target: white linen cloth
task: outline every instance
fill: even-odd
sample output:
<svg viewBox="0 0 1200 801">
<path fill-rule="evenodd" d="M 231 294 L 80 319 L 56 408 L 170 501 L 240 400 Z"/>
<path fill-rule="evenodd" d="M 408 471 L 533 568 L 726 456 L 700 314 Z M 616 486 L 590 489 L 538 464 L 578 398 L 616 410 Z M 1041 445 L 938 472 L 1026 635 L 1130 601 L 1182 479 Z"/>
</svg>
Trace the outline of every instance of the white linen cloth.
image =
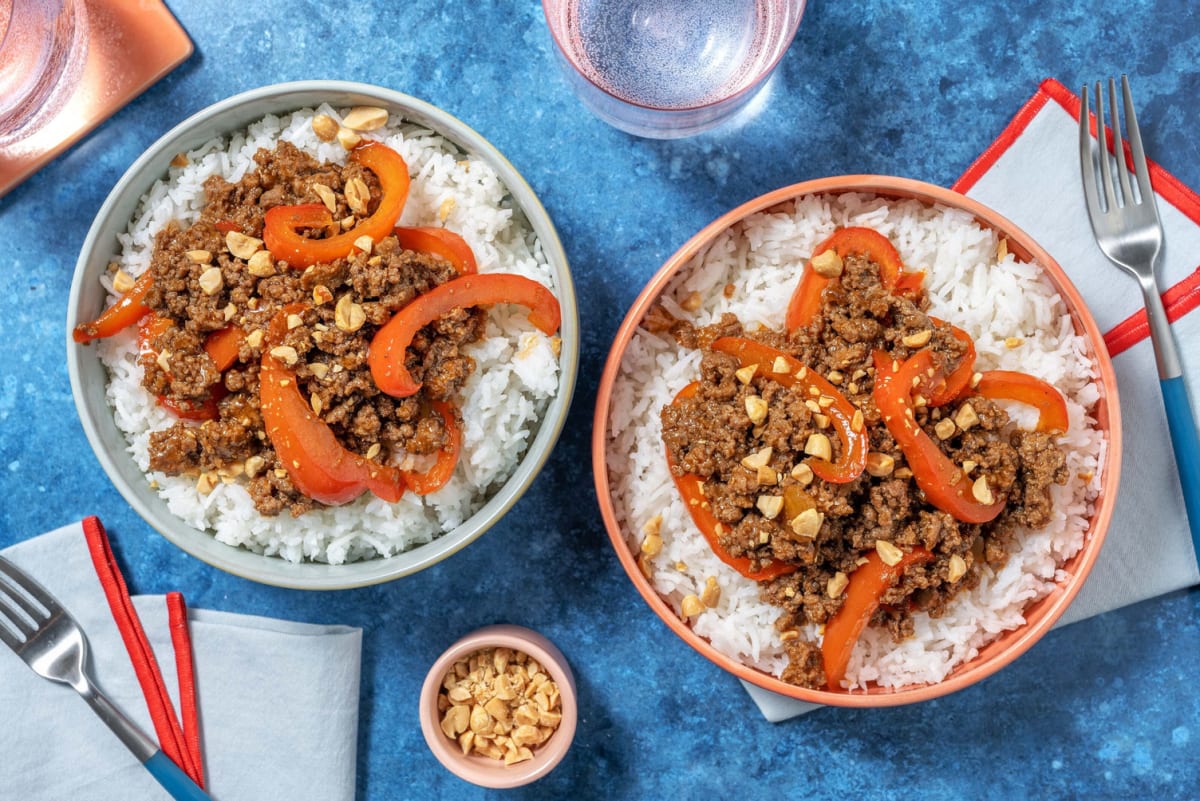
<svg viewBox="0 0 1200 801">
<path fill-rule="evenodd" d="M 1147 338 L 1114 357 L 1123 428 L 1122 467 L 1118 499 L 1102 551 L 1086 583 L 1057 625 L 1062 625 L 1200 583 L 1200 577 L 1174 461 L 1151 343 Z M 1086 211 L 1079 165 L 1077 108 L 1068 89 L 1049 79 L 976 165 L 986 169 L 974 179 L 970 172 L 960 183 L 965 194 L 1004 215 L 1036 240 L 1061 266 L 1084 299 L 1103 333 L 1143 307 L 1137 282 L 1108 261 L 1096 245 Z M 1158 209 L 1165 229 L 1165 244 L 1158 267 L 1162 291 L 1196 272 L 1200 253 L 1200 202 L 1190 190 L 1176 186 L 1162 194 L 1171 177 L 1155 166 Z M 1200 364 L 1195 347 L 1200 341 L 1200 311 L 1176 319 L 1172 326 L 1180 351 L 1194 411 L 1200 398 Z M 742 682 L 768 721 L 779 721 L 820 708 Z"/>
<path fill-rule="evenodd" d="M 350 801 L 354 798 L 361 642 L 361 630 L 344 626 L 322 626 L 188 608 L 207 789 L 216 801 L 243 799 L 259 801 Z M 40 678 L 18 657 L 0 643 L 0 799 L 118 801 L 170 797 L 72 689 Z M 94 568 L 81 525 L 77 523 L 11 546 L 2 554 L 36 579 L 70 612 L 88 636 L 92 674 L 103 692 L 152 739 L 157 740 L 142 692 Z M 175 665 L 164 596 L 135 596 L 133 600 L 176 710 L 179 706 Z"/>
</svg>

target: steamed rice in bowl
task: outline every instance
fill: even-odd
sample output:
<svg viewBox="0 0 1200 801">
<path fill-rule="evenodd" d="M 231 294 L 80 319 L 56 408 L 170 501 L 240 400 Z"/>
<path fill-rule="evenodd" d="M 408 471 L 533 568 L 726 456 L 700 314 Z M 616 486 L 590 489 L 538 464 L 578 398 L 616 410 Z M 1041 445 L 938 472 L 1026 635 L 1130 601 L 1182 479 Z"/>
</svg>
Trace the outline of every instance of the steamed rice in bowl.
<svg viewBox="0 0 1200 801">
<path fill-rule="evenodd" d="M 670 315 L 702 328 L 730 311 L 749 329 L 759 325 L 781 330 L 792 289 L 813 249 L 837 228 L 859 225 L 880 231 L 896 246 L 907 270 L 925 269 L 929 313 L 964 329 L 975 342 L 978 370 L 1006 369 L 1028 373 L 1054 385 L 1066 399 L 1070 426 L 1057 443 L 1066 451 L 1066 483 L 1052 487 L 1052 520 L 1040 530 L 1019 530 L 1004 564 L 994 569 L 984 564 L 976 587 L 959 593 L 939 617 L 913 614 L 913 635 L 896 642 L 886 630 L 868 626 L 854 648 L 842 687 L 852 692 L 875 688 L 889 691 L 940 682 L 987 649 L 988 644 L 1027 624 L 1026 614 L 1074 578 L 1063 566 L 1080 556 L 1092 528 L 1105 478 L 1107 438 L 1096 417 L 1101 401 L 1100 369 L 1089 339 L 1077 330 L 1066 302 L 1038 265 L 1015 260 L 998 235 L 966 212 L 917 200 L 848 193 L 807 196 L 749 215 L 711 237 L 667 282 L 656 299 Z M 783 611 L 760 598 L 760 586 L 720 560 L 698 530 L 674 482 L 665 455 L 660 411 L 699 373 L 700 351 L 681 347 L 668 331 L 655 332 L 644 320 L 631 333 L 612 374 L 604 445 L 608 487 L 616 527 L 628 550 L 627 569 L 645 574 L 654 594 L 670 607 L 658 613 L 684 621 L 672 627 L 687 639 L 689 629 L 719 656 L 754 670 L 738 673 L 755 681 L 755 671 L 778 678 L 787 666 L 784 642 L 776 625 Z M 820 644 L 822 627 L 808 623 L 796 635 Z M 1007 409 L 1018 424 L 1029 423 L 1029 411 L 1015 404 Z M 763 685 L 779 691 L 781 683 L 767 680 Z"/>
<path fill-rule="evenodd" d="M 265 516 L 256 511 L 242 480 L 217 481 L 203 487 L 194 476 L 172 476 L 149 470 L 149 435 L 176 422 L 142 386 L 135 331 L 127 330 L 96 345 L 109 375 L 107 398 L 134 461 L 171 512 L 194 529 L 209 532 L 220 542 L 294 562 L 309 561 L 337 564 L 398 554 L 428 543 L 470 519 L 515 472 L 560 388 L 559 340 L 534 328 L 523 308 L 499 303 L 488 310 L 483 337 L 466 348 L 476 366 L 461 390 L 462 450 L 455 472 L 446 486 L 424 497 L 408 491 L 397 503 L 387 503 L 368 492 L 345 506 L 320 506 L 300 516 Z M 472 248 L 480 273 L 511 273 L 530 279 L 562 294 L 542 246 L 495 169 L 485 159 L 463 151 L 430 128 L 391 116 L 386 125 L 363 136 L 382 141 L 405 158 L 412 179 L 406 204 L 397 225 L 443 227 L 461 235 Z M 338 140 L 324 141 L 313 132 L 313 117 L 324 114 L 338 121 L 349 109 L 324 105 L 278 116 L 268 115 L 243 130 L 183 154 L 143 198 L 121 240 L 115 264 L 102 279 L 112 298 L 120 294 L 111 287 L 117 269 L 135 278 L 148 268 L 156 234 L 173 219 L 185 228 L 197 218 L 204 201 L 203 180 L 215 174 L 235 183 L 254 167 L 254 153 L 286 140 L 322 162 L 345 164 L 348 150 Z"/>
</svg>

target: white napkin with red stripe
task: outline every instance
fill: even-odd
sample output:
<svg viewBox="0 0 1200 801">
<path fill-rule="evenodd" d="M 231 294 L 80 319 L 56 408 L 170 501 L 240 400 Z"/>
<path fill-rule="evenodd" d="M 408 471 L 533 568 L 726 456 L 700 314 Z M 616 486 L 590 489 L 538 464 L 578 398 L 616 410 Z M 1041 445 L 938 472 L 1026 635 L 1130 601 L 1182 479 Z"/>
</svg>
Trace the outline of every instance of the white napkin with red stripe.
<svg viewBox="0 0 1200 801">
<path fill-rule="evenodd" d="M 1123 427 L 1123 452 L 1120 490 L 1103 549 L 1087 581 L 1058 624 L 1062 625 L 1200 583 L 1200 572 L 1191 539 L 1161 398 L 1152 347 L 1146 333 L 1141 294 L 1134 280 L 1109 262 L 1096 245 L 1086 211 L 1078 159 L 1078 96 L 1055 80 L 1046 80 L 999 137 L 952 188 L 1000 212 L 1040 243 L 1061 266 L 1089 306 L 1109 346 L 1117 376 Z M 1200 408 L 1200 360 L 1189 354 L 1200 341 L 1200 312 L 1188 314 L 1200 301 L 1200 197 L 1156 164 L 1151 164 L 1152 180 L 1166 237 L 1159 265 L 1160 284 L 1180 349 L 1193 409 Z M 818 708 L 744 683 L 767 720 L 780 721 Z"/>
<path fill-rule="evenodd" d="M 361 641 L 361 630 L 344 626 L 320 626 L 200 609 L 188 609 L 207 789 L 216 801 L 242 799 L 261 801 L 350 801 L 354 799 Z M 72 689 L 40 678 L 4 645 L 0 647 L 0 798 L 27 801 L 165 799 L 169 796 Z M 93 565 L 80 523 L 76 523 L 6 548 L 2 554 L 36 579 L 69 611 L 87 634 L 93 674 L 101 690 L 149 736 L 156 739 L 145 699 Z M 177 710 L 179 706 L 174 656 L 164 596 L 135 596 L 133 601 Z"/>
</svg>

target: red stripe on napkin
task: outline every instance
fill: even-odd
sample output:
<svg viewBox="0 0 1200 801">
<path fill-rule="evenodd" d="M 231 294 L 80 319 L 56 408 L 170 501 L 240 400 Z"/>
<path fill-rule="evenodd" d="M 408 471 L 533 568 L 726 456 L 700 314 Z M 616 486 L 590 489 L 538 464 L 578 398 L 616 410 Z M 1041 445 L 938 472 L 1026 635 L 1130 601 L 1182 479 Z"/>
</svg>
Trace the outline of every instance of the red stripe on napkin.
<svg viewBox="0 0 1200 801">
<path fill-rule="evenodd" d="M 92 516 L 83 520 L 83 528 L 92 560 L 116 624 L 124 642 L 147 703 L 147 707 L 164 754 L 199 784 L 200 773 L 185 745 L 184 734 L 173 707 L 155 657 L 131 600 L 123 577 L 115 561 L 107 535 L 98 518 Z"/>
<path fill-rule="evenodd" d="M 1162 294 L 1162 298 L 1169 320 L 1173 322 L 1196 308 L 1200 303 L 1200 267 L 1198 269 Z M 1146 313 L 1144 309 L 1131 315 L 1106 333 L 1104 339 L 1112 357 L 1143 340 L 1149 335 L 1149 327 Z"/>
<path fill-rule="evenodd" d="M 967 170 L 950 188 L 964 195 L 975 185 L 982 176 L 990 170 L 1007 149 L 1013 145 L 1051 97 L 1045 92 L 1045 81 L 1037 92 L 1022 107 L 997 138 L 984 151 Z"/>
<path fill-rule="evenodd" d="M 166 595 L 170 632 L 174 649 L 182 720 L 182 731 L 185 749 L 196 772 L 192 777 L 199 787 L 204 788 L 204 774 L 194 676 L 194 662 L 188 623 L 186 602 L 179 592 L 171 592 Z"/>
<path fill-rule="evenodd" d="M 1074 119 L 1078 119 L 1081 103 L 1079 96 L 1056 80 L 1046 79 L 995 140 L 950 188 L 966 194 L 1024 132 L 1030 123 L 1051 99 Z M 1152 184 L 1157 194 L 1194 222 L 1200 226 L 1200 196 L 1152 160 L 1147 158 Z M 1200 266 L 1194 272 L 1162 293 L 1169 320 L 1174 321 L 1200 306 Z M 1149 336 L 1146 312 L 1142 308 L 1105 333 L 1105 342 L 1111 356 L 1115 356 Z M 1111 152 L 1113 143 L 1112 131 L 1106 126 L 1106 139 Z M 1129 144 L 1125 142 L 1125 157 L 1131 159 Z M 1095 131 L 1095 117 L 1093 113 L 1092 126 Z"/>
</svg>

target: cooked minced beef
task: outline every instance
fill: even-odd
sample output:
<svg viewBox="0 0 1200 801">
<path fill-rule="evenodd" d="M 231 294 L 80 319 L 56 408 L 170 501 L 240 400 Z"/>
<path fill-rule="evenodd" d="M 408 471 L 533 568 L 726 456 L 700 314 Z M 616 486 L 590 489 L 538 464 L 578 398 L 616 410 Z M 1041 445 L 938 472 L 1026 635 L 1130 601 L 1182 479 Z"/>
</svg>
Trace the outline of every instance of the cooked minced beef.
<svg viewBox="0 0 1200 801">
<path fill-rule="evenodd" d="M 897 638 L 911 634 L 913 611 L 925 611 L 936 617 L 956 592 L 978 584 L 980 563 L 1001 564 L 1007 557 L 1006 545 L 1015 526 L 1040 527 L 1050 520 L 1049 485 L 1066 481 L 1065 455 L 1048 434 L 1015 429 L 1002 407 L 975 394 L 938 408 L 917 408 L 916 420 L 956 464 L 975 462 L 974 475 L 985 475 L 994 494 L 1007 502 L 999 517 L 983 525 L 966 524 L 926 503 L 873 400 L 874 376 L 873 351 L 882 349 L 901 362 L 918 350 L 903 344 L 904 337 L 932 329 L 927 346 L 948 373 L 962 357 L 966 347 L 946 327 L 934 325 L 924 311 L 928 303 L 895 295 L 881 285 L 877 266 L 863 257 L 848 256 L 840 281 L 830 285 L 817 320 L 792 334 L 745 328 L 732 314 L 705 328 L 696 328 L 657 308 L 646 325 L 670 331 L 681 345 L 703 351 L 697 392 L 662 409 L 663 436 L 677 474 L 695 474 L 704 481 L 704 493 L 723 529 L 719 542 L 732 556 L 749 558 L 753 570 L 781 560 L 799 565 L 799 570 L 760 584 L 762 599 L 785 610 L 777 625 L 782 632 L 825 622 L 841 607 L 845 593 L 830 598 L 830 579 L 852 575 L 862 556 L 882 540 L 906 551 L 919 544 L 933 552 L 934 561 L 909 567 L 896 586 L 887 591 L 872 623 L 887 626 Z M 747 384 L 738 379 L 739 360 L 709 346 L 725 335 L 755 339 L 784 352 L 827 377 L 864 416 L 872 452 L 893 467 L 864 473 L 847 484 L 829 483 L 804 470 L 792 472 L 806 457 L 804 450 L 809 435 L 822 430 L 805 394 L 757 373 Z M 789 513 L 769 520 L 755 505 L 762 494 L 783 497 L 787 506 L 817 509 L 825 518 L 815 539 L 796 537 L 788 523 Z M 788 641 L 789 665 L 782 678 L 810 688 L 826 685 L 819 649 L 798 639 Z M 955 416 L 964 402 L 971 404 L 979 423 L 942 441 L 933 430 L 938 421 Z M 743 465 L 741 459 L 768 446 L 777 483 L 760 483 L 758 472 Z M 759 396 L 769 405 L 766 419 L 756 426 L 745 412 L 748 396 Z M 830 436 L 835 462 L 841 449 L 839 438 Z"/>
<path fill-rule="evenodd" d="M 373 211 L 380 189 L 374 174 L 352 162 L 343 167 L 319 162 L 285 141 L 271 151 L 260 150 L 255 157 L 257 168 L 235 184 L 214 176 L 205 183 L 206 205 L 197 223 L 185 229 L 169 224 L 157 237 L 151 263 L 154 284 L 145 303 L 171 326 L 149 340 L 142 356 L 145 388 L 178 408 L 193 410 L 215 402 L 216 417 L 200 421 L 184 419 L 150 437 L 150 468 L 156 471 L 231 479 L 245 472 L 256 508 L 263 514 L 301 514 L 318 504 L 299 493 L 273 451 L 259 413 L 258 368 L 264 349 L 281 345 L 293 346 L 299 359 L 291 365 L 304 395 L 346 448 L 383 464 L 406 455 L 432 455 L 445 445 L 445 423 L 428 402 L 454 397 L 476 365 L 461 349 L 483 336 L 483 311 L 458 309 L 421 330 L 408 349 L 406 366 L 423 387 L 417 395 L 399 400 L 377 390 L 367 365 L 368 346 L 374 334 L 399 307 L 457 275 L 453 267 L 442 259 L 401 249 L 393 236 L 378 242 L 369 255 L 358 250 L 350 257 L 298 270 L 281 261 L 254 270 L 230 251 L 225 238 L 230 229 L 261 240 L 265 212 L 270 206 L 325 202 L 315 186 L 331 189 L 338 228 L 348 230 Z M 245 331 L 236 362 L 222 374 L 204 349 L 207 337 L 231 324 Z M 268 342 L 267 327 L 278 311 L 292 304 L 299 304 L 283 342 Z M 374 203 L 354 214 L 342 191 L 356 177 L 368 186 Z"/>
</svg>

